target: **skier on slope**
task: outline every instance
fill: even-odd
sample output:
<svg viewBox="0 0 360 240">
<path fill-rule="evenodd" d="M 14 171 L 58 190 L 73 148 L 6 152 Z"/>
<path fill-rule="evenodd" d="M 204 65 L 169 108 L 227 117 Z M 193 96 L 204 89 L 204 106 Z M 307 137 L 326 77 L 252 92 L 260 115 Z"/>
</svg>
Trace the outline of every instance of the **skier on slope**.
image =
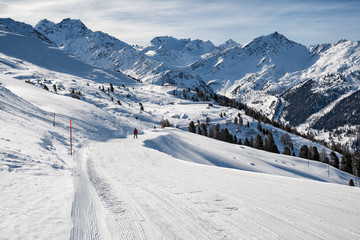
<svg viewBox="0 0 360 240">
<path fill-rule="evenodd" d="M 134 138 L 138 138 L 137 137 L 138 132 L 136 128 L 135 128 L 133 132 L 134 134 Z"/>
</svg>

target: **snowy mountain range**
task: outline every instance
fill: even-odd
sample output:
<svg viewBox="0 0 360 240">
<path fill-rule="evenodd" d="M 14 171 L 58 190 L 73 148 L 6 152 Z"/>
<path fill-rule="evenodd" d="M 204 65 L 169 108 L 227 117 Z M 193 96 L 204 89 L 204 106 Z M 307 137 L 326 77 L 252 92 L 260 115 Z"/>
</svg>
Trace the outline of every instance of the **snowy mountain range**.
<svg viewBox="0 0 360 240">
<path fill-rule="evenodd" d="M 327 135 L 345 131 L 356 132 L 356 127 L 359 122 L 359 109 L 357 104 L 347 104 L 346 110 L 340 111 L 334 111 L 357 96 L 360 84 L 360 47 L 359 42 L 342 40 L 334 44 L 325 44 L 306 47 L 287 38 L 277 32 L 257 38 L 243 46 L 231 40 L 217 47 L 208 41 L 185 39 L 178 39 L 171 37 L 155 37 L 146 47 L 132 46 L 103 32 L 94 32 L 87 28 L 80 20 L 66 19 L 56 24 L 45 19 L 41 21 L 33 28 L 28 25 L 21 26 L 13 20 L 3 19 L 1 23 L 2 28 L 14 32 L 35 35 L 48 42 L 52 42 L 69 53 L 88 63 L 100 67 L 119 71 L 139 81 L 161 85 L 167 84 L 176 85 L 180 88 L 200 89 L 209 92 L 216 92 L 244 103 L 258 110 L 271 119 L 298 127 L 299 131 L 312 130 L 316 132 L 324 130 L 322 135 Z M 302 96 L 306 96 L 305 102 Z"/>
<path fill-rule="evenodd" d="M 231 40 L 217 47 L 209 42 L 168 37 L 155 38 L 148 47 L 133 47 L 106 34 L 89 30 L 80 21 L 68 19 L 56 24 L 44 20 L 34 29 L 29 25 L 8 19 L 0 19 L 0 192 L 0 237 L 6 239 L 248 239 L 254 238 L 307 239 L 358 239 L 360 232 L 358 227 L 360 206 L 358 202 L 360 189 L 347 186 L 351 178 L 359 186 L 355 176 L 323 162 L 298 158 L 302 146 L 316 147 L 325 156 L 330 156 L 332 151 L 327 147 L 268 124 L 259 124 L 270 133 L 265 134 L 258 127 L 258 121 L 241 110 L 220 105 L 215 102 L 193 102 L 175 93 L 197 94 L 192 87 L 208 91 L 230 91 L 230 85 L 225 88 L 220 79 L 211 79 L 206 69 L 214 71 L 214 76 L 221 77 L 220 71 L 230 75 L 229 65 L 238 64 L 242 66 L 249 57 L 249 68 L 258 69 L 251 64 L 267 56 L 259 67 L 270 71 L 272 62 L 279 63 L 279 69 L 274 68 L 272 73 L 295 79 L 300 73 L 292 75 L 285 71 L 305 72 L 310 68 L 305 64 L 286 65 L 276 54 L 288 51 L 278 47 L 278 41 L 293 53 L 303 52 L 302 57 L 315 63 L 332 53 L 340 57 L 345 43 L 356 50 L 356 43 L 346 41 L 338 43 L 339 51 L 333 50 L 337 45 L 314 46 L 306 52 L 303 46 L 290 41 L 278 33 L 259 38 L 256 43 L 242 46 Z M 303 92 L 308 93 L 313 88 L 331 91 L 332 87 L 328 86 L 334 79 L 345 86 L 336 101 L 352 106 L 359 96 L 352 94 L 354 83 L 328 74 L 319 82 L 297 80 L 298 84 L 278 80 L 279 88 L 249 84 L 249 90 L 267 98 L 281 99 L 283 109 Z M 291 140 L 293 156 L 262 151 L 245 145 L 233 144 L 189 132 L 188 127 L 191 121 L 204 123 L 210 118 L 208 129 L 217 125 L 223 130 L 227 129 L 238 139 L 253 138 L 258 135 L 264 138 L 271 133 L 280 152 L 287 146 L 281 139 L 286 133 Z M 338 109 L 335 103 L 335 107 L 327 107 L 323 115 L 311 115 L 315 120 Z M 168 119 L 174 127 L 161 129 L 158 122 Z M 133 137 L 132 132 L 135 127 L 139 130 L 138 140 Z M 241 114 L 243 125 L 234 121 Z M 356 55 L 344 50 L 341 55 Z M 213 68 L 212 63 L 218 64 L 220 70 Z M 353 72 L 352 66 L 342 72 Z M 242 72 L 238 69 L 233 69 L 234 75 Z M 183 92 L 182 87 L 191 89 Z"/>
<path fill-rule="evenodd" d="M 89 30 L 78 20 L 66 19 L 57 24 L 44 20 L 35 26 L 37 30 L 70 53 L 89 63 L 106 68 L 118 70 L 144 82 L 159 84 L 169 83 L 191 88 L 197 87 L 208 91 L 212 90 L 245 103 L 266 114 L 269 118 L 288 123 L 293 126 L 299 126 L 321 130 L 325 123 L 323 119 L 330 121 L 334 117 L 335 124 L 327 125 L 326 129 L 331 131 L 340 127 L 358 125 L 357 116 L 352 122 L 336 121 L 340 116 L 329 114 L 330 110 L 345 101 L 358 91 L 360 83 L 360 52 L 359 42 L 354 42 L 343 40 L 335 44 L 326 44 L 307 47 L 295 42 L 276 32 L 266 36 L 259 37 L 243 46 L 231 40 L 217 47 L 208 41 L 184 39 L 177 39 L 170 37 L 155 37 L 146 48 L 136 49 L 100 32 L 94 33 Z M 360 112 L 357 105 L 348 106 L 347 111 L 341 113 L 351 118 L 353 112 Z M 307 100 L 300 105 L 299 99 L 306 94 Z"/>
</svg>

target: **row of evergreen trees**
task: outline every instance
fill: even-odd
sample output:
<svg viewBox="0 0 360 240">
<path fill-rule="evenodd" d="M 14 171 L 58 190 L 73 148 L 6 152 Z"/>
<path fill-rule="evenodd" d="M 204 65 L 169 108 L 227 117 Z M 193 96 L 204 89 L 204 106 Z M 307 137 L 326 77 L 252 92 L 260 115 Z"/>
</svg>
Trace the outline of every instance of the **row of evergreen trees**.
<svg viewBox="0 0 360 240">
<path fill-rule="evenodd" d="M 201 135 L 206 136 L 226 142 L 236 144 L 244 145 L 267 151 L 269 152 L 280 153 L 274 140 L 272 133 L 268 132 L 265 142 L 263 142 L 262 137 L 258 134 L 256 135 L 255 142 L 251 136 L 251 139 L 245 138 L 244 142 L 242 142 L 241 138 L 237 139 L 236 135 L 232 135 L 227 128 L 221 129 L 219 124 L 214 125 L 210 127 L 209 132 L 207 130 L 207 125 L 204 123 L 199 123 L 196 128 L 195 122 L 191 121 L 188 128 L 189 132 L 196 133 Z"/>
<path fill-rule="evenodd" d="M 271 131 L 267 131 L 258 123 L 258 127 L 267 137 L 263 142 L 263 137 L 259 134 L 256 135 L 255 140 L 253 137 L 244 139 L 244 143 L 240 138 L 237 139 L 236 135 L 232 135 L 227 128 L 221 129 L 219 124 L 211 126 L 208 133 L 207 127 L 211 121 L 207 118 L 206 124 L 199 121 L 197 127 L 193 121 L 191 121 L 188 128 L 190 132 L 199 134 L 230 143 L 243 145 L 270 152 L 276 153 L 280 153 L 275 142 Z M 360 153 L 351 154 L 347 152 L 343 154 L 341 164 L 337 155 L 333 150 L 328 157 L 324 148 L 319 154 L 319 152 L 316 146 L 311 146 L 303 145 L 300 149 L 299 157 L 306 159 L 323 162 L 332 166 L 359 177 L 360 171 Z M 285 146 L 283 154 L 288 155 L 297 156 L 293 150 L 293 144 L 290 136 L 286 133 L 281 136 L 281 140 Z"/>
<path fill-rule="evenodd" d="M 360 171 L 360 153 L 354 153 L 352 154 L 348 152 L 343 152 L 341 162 L 340 161 L 340 160 L 334 151 L 331 152 L 329 158 L 326 154 L 324 148 L 323 150 L 320 154 L 315 146 L 309 147 L 305 145 L 304 145 L 300 148 L 300 152 L 299 157 L 300 157 L 311 160 L 317 161 L 321 161 L 341 170 L 359 177 Z"/>
<path fill-rule="evenodd" d="M 333 151 L 331 152 L 329 158 L 327 155 L 325 151 L 325 149 L 323 149 L 321 153 L 319 153 L 316 146 L 312 146 L 308 147 L 307 145 L 304 145 L 300 148 L 299 157 L 315 161 L 320 161 L 324 163 L 329 164 L 334 167 L 339 169 L 340 168 L 340 164 L 339 159 L 335 152 Z"/>
<path fill-rule="evenodd" d="M 342 157 L 341 164 L 341 170 L 353 174 L 358 177 L 360 177 L 360 153 L 358 152 L 352 154 L 348 152 L 344 152 Z"/>
</svg>

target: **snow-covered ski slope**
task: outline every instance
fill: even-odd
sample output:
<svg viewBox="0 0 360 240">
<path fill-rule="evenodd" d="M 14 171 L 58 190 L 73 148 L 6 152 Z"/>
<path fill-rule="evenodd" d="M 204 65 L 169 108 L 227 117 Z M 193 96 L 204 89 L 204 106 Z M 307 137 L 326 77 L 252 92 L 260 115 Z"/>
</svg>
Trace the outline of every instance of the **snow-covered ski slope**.
<svg viewBox="0 0 360 240">
<path fill-rule="evenodd" d="M 173 88 L 138 83 L 118 73 L 105 70 L 88 65 L 37 39 L 9 33 L 0 32 L 0 133 L 0 239 L 91 239 L 335 239 L 359 239 L 359 235 L 360 189 L 346 186 L 351 176 L 331 167 L 329 178 L 326 165 L 311 161 L 309 166 L 307 160 L 264 152 L 238 145 L 229 144 L 184 131 L 190 120 L 211 118 L 213 124 L 218 123 L 233 130 L 237 127 L 231 124 L 227 126 L 225 122 L 238 114 L 238 110 L 203 104 L 196 104 L 176 98 L 169 94 Z M 256 132 L 256 122 L 242 113 L 245 122 L 250 121 L 250 129 L 243 128 L 238 137 L 244 137 Z M 152 129 L 162 118 L 166 118 L 181 129 Z M 73 157 L 69 153 L 69 119 L 73 120 Z M 107 89 L 109 82 L 115 86 L 114 94 L 98 90 L 103 84 Z M 70 88 L 81 92 L 81 101 L 69 96 Z M 292 136 L 296 150 L 307 141 Z M 134 140 L 130 133 L 135 126 L 140 130 L 139 138 Z M 219 112 L 226 112 L 227 118 L 219 118 Z M 139 101 L 144 105 L 144 111 L 139 111 Z M 57 84 L 57 93 L 52 89 L 53 84 Z M 284 147 L 276 140 L 280 150 Z M 51 91 L 43 90 L 45 84 Z M 56 121 L 53 127 L 54 112 Z M 121 107 L 116 101 L 121 100 Z"/>
<path fill-rule="evenodd" d="M 359 189 L 305 179 L 298 179 L 197 164 L 192 161 L 205 162 L 213 161 L 217 165 L 249 165 L 254 168 L 272 168 L 274 173 L 283 171 L 282 166 L 302 171 L 306 167 L 306 161 L 298 159 L 292 161 L 288 158 L 273 154 L 266 156 L 241 146 L 231 145 L 202 137 L 171 129 L 146 132 L 137 139 L 130 136 L 126 139 L 113 140 L 103 143 L 95 143 L 82 150 L 80 160 L 86 163 L 87 175 L 104 207 L 98 214 L 107 218 L 98 218 L 95 227 L 107 226 L 104 232 L 113 238 L 126 239 L 356 239 L 360 238 L 359 221 Z M 86 223 L 90 217 L 85 214 L 77 219 Z M 181 148 L 182 143 L 190 138 L 192 142 Z M 169 155 L 175 155 L 188 161 L 182 161 Z M 194 146 L 193 151 L 188 150 L 190 145 Z M 264 162 L 260 160 L 266 158 Z"/>
</svg>

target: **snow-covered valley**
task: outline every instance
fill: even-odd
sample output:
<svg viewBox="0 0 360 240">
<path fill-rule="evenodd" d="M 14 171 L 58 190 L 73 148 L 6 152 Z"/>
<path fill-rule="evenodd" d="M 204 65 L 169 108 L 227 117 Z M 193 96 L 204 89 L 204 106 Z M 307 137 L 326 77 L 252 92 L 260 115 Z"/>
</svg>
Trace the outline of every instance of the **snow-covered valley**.
<svg viewBox="0 0 360 240">
<path fill-rule="evenodd" d="M 0 174 L 0 239 L 250 239 L 358 239 L 360 235 L 359 225 L 360 193 L 359 188 L 348 187 L 349 179 L 357 180 L 354 176 L 321 162 L 262 151 L 242 145 L 231 144 L 188 132 L 189 122 L 211 118 L 211 126 L 218 123 L 242 140 L 260 133 L 257 129 L 257 121 L 238 109 L 211 105 L 207 102 L 194 102 L 173 96 L 174 86 L 160 86 L 136 81 L 118 72 L 104 69 L 83 62 L 60 49 L 37 38 L 1 31 L 0 36 Z M 329 154 L 330 150 L 321 145 L 291 134 L 295 152 L 297 156 L 302 145 L 313 145 Z M 280 138 L 285 132 L 270 125 L 264 124 L 273 134 L 280 151 L 285 150 Z M 244 126 L 235 125 L 232 120 L 240 113 L 244 120 Z M 168 119 L 173 127 L 162 129 L 159 125 L 161 119 Z M 72 122 L 73 152 L 70 156 L 70 118 Z M 131 133 L 135 127 L 139 130 L 138 138 L 134 139 Z M 218 113 L 226 113 L 226 117 L 220 117 Z M 107 90 L 112 83 L 114 91 Z M 139 102 L 145 108 L 141 112 Z"/>
</svg>

